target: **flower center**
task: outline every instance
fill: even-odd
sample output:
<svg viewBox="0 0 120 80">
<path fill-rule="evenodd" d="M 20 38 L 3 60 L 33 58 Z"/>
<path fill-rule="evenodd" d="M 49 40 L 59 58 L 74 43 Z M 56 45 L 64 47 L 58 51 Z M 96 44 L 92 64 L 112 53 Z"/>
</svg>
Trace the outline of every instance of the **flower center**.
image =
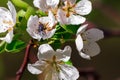
<svg viewBox="0 0 120 80">
<path fill-rule="evenodd" d="M 46 30 L 45 29 L 43 24 L 39 24 L 38 31 L 39 32 Z"/>
<path fill-rule="evenodd" d="M 38 34 L 40 34 L 42 36 L 46 34 L 44 25 L 40 23 L 38 27 Z"/>
<path fill-rule="evenodd" d="M 9 20 L 10 21 L 3 20 L 3 22 L 4 24 L 13 25 L 13 22 Z"/>
<path fill-rule="evenodd" d="M 74 10 L 74 6 L 76 6 L 72 4 L 68 1 L 66 1 L 65 4 L 66 5 L 62 7 L 63 11 L 65 11 L 66 15 L 66 17 L 69 17 L 72 13 L 73 15 L 75 11 Z"/>
<path fill-rule="evenodd" d="M 65 62 L 61 61 L 57 61 L 55 54 L 52 58 L 53 59 L 47 60 L 45 60 L 46 63 L 58 72 L 60 71 L 60 69 L 59 64 L 63 64 Z"/>
</svg>

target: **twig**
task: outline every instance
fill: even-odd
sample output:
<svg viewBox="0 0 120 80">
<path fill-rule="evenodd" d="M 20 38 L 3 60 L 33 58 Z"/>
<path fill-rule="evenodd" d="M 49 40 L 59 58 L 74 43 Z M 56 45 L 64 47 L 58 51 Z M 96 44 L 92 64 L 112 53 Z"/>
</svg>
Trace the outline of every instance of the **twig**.
<svg viewBox="0 0 120 80">
<path fill-rule="evenodd" d="M 16 76 L 16 80 L 20 80 L 22 76 L 22 74 L 24 71 L 26 67 L 28 60 L 30 49 L 30 48 L 32 44 L 30 40 L 30 43 L 27 45 L 25 54 L 23 62 L 19 70 L 17 71 Z"/>
</svg>

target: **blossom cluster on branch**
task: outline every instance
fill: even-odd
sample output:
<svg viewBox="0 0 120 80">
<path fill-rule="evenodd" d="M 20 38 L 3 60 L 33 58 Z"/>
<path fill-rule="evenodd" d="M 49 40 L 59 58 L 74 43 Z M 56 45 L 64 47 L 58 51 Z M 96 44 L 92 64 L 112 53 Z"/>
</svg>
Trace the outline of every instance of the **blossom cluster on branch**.
<svg viewBox="0 0 120 80">
<path fill-rule="evenodd" d="M 77 80 L 79 77 L 79 71 L 73 66 L 71 61 L 70 60 L 71 55 L 72 51 L 73 48 L 68 45 L 62 50 L 60 49 L 62 44 L 66 42 L 71 41 L 75 42 L 79 55 L 83 58 L 90 60 L 92 58 L 91 57 L 95 56 L 100 53 L 100 49 L 97 43 L 96 42 L 104 37 L 103 33 L 104 32 L 96 28 L 87 29 L 88 24 L 83 24 L 86 20 L 85 15 L 87 15 L 91 12 L 92 8 L 92 4 L 91 1 L 87 0 L 33 0 L 33 6 L 21 0 L 10 0 L 12 1 L 8 1 L 7 6 L 8 4 L 8 9 L 4 7 L 0 7 L 0 53 L 9 52 L 17 53 L 19 52 L 27 46 L 27 44 L 31 44 L 33 45 L 33 48 L 38 48 L 38 51 L 37 56 L 38 60 L 34 63 L 29 63 L 27 66 L 28 71 L 32 73 L 33 74 L 41 74 L 40 80 Z M 18 7 L 18 13 L 16 10 L 14 6 L 14 5 Z M 30 43 L 28 42 L 31 40 L 33 41 Z M 29 51 L 26 52 L 29 53 Z"/>
</svg>

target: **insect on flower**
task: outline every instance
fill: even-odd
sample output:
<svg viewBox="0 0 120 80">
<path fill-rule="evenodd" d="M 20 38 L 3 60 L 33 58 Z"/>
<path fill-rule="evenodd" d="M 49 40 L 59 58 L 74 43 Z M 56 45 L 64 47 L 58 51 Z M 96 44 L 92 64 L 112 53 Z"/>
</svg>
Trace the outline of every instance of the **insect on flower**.
<svg viewBox="0 0 120 80">
<path fill-rule="evenodd" d="M 41 37 L 43 39 L 47 39 L 52 37 L 54 34 L 56 30 L 55 28 L 54 30 L 54 27 L 56 24 L 57 23 L 56 20 L 55 20 L 53 15 L 51 11 L 49 11 L 49 13 L 47 17 L 42 17 L 38 18 L 38 16 L 30 16 L 30 17 L 27 24 L 27 30 L 26 28 L 27 31 L 31 36 L 32 37 L 35 39 L 39 40 L 40 42 Z"/>
</svg>

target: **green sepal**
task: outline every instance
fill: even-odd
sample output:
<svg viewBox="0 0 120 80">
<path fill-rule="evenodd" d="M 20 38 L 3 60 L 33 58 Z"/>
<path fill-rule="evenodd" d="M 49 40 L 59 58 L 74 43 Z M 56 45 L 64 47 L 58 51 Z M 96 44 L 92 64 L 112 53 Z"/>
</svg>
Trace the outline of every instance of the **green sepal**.
<svg viewBox="0 0 120 80">
<path fill-rule="evenodd" d="M 5 45 L 5 50 L 6 52 L 10 52 L 15 53 L 20 51 L 25 48 L 26 45 L 23 41 L 19 40 L 14 40 L 10 43 Z"/>
<path fill-rule="evenodd" d="M 47 14 L 41 10 L 37 10 L 36 13 L 37 14 L 40 16 L 47 16 Z"/>
</svg>

